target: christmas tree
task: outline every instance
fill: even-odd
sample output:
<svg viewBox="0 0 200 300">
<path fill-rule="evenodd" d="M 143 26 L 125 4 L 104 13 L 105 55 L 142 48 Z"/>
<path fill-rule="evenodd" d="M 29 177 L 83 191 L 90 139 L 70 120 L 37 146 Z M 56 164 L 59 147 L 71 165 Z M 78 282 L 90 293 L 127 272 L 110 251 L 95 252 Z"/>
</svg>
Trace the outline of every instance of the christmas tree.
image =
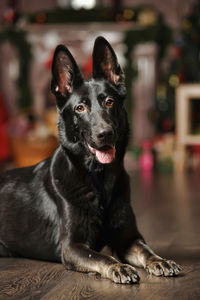
<svg viewBox="0 0 200 300">
<path fill-rule="evenodd" d="M 158 133 L 174 132 L 175 128 L 175 90 L 178 85 L 182 83 L 195 83 L 200 82 L 200 2 L 198 1 L 190 10 L 187 15 L 183 20 L 182 27 L 179 33 L 174 37 L 174 46 L 172 47 L 171 56 L 172 56 L 169 68 L 168 73 L 162 81 L 158 83 L 155 102 L 155 109 L 151 113 L 151 117 L 155 124 Z M 200 125 L 200 101 L 192 101 L 192 125 L 194 132 Z"/>
</svg>

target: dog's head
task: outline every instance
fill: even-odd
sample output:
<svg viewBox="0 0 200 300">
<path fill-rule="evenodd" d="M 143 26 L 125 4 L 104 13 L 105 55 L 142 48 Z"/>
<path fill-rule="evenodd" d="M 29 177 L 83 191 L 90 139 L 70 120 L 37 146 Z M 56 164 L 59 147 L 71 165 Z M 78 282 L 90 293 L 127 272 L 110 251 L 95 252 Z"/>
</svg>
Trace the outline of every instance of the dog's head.
<svg viewBox="0 0 200 300">
<path fill-rule="evenodd" d="M 70 147 L 75 152 L 80 152 L 80 149 L 86 148 L 86 152 L 89 157 L 94 158 L 102 164 L 109 164 L 114 160 L 115 154 L 118 150 L 119 143 L 127 136 L 127 126 L 126 115 L 123 104 L 126 93 L 124 81 L 124 75 L 113 50 L 109 43 L 102 37 L 98 37 L 95 42 L 93 53 L 93 66 L 92 79 L 88 81 L 84 81 L 81 73 L 73 57 L 69 51 L 65 46 L 60 45 L 56 48 L 52 65 L 52 81 L 51 88 L 56 97 L 59 115 L 59 129 L 60 141 L 63 146 L 69 149 Z"/>
</svg>

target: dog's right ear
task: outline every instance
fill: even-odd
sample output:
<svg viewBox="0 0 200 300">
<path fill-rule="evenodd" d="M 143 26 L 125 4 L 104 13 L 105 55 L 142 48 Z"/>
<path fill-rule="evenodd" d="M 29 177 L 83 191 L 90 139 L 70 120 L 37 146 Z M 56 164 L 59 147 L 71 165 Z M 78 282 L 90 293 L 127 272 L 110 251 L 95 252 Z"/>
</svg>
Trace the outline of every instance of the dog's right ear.
<svg viewBox="0 0 200 300">
<path fill-rule="evenodd" d="M 54 55 L 52 65 L 52 75 L 51 90 L 57 97 L 57 103 L 59 108 L 61 108 L 63 104 L 73 91 L 75 89 L 79 87 L 83 82 L 83 78 L 81 73 L 75 61 L 75 60 L 69 50 L 63 45 L 59 45 L 56 49 Z"/>
</svg>

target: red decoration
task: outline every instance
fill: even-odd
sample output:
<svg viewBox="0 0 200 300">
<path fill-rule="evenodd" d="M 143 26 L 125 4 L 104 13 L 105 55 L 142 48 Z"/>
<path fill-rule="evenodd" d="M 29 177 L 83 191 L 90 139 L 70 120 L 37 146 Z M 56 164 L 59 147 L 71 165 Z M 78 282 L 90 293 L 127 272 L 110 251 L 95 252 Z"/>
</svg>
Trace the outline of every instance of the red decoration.
<svg viewBox="0 0 200 300">
<path fill-rule="evenodd" d="M 17 16 L 17 0 L 7 0 L 6 3 L 7 1 L 7 6 L 3 15 L 3 21 L 8 24 L 14 24 L 16 20 Z"/>
<path fill-rule="evenodd" d="M 180 57 L 182 53 L 182 49 L 179 47 L 176 46 L 172 48 L 172 56 L 175 58 L 179 58 Z"/>
<path fill-rule="evenodd" d="M 42 12 L 41 12 L 37 14 L 36 17 L 36 22 L 40 24 L 44 23 L 46 20 L 46 14 Z"/>
<path fill-rule="evenodd" d="M 166 132 L 170 131 L 172 128 L 172 121 L 168 119 L 164 119 L 166 120 L 163 120 L 162 125 L 163 130 Z"/>
<path fill-rule="evenodd" d="M 9 152 L 8 141 L 6 129 L 6 123 L 8 119 L 8 117 L 7 113 L 3 104 L 3 99 L 1 94 L 0 97 L 0 161 L 2 161 L 8 159 L 9 155 Z"/>
<path fill-rule="evenodd" d="M 140 155 L 139 162 L 141 170 L 146 171 L 151 171 L 153 168 L 153 157 L 151 149 L 151 143 L 148 141 L 144 141 L 141 146 L 142 150 L 141 157 Z"/>
<path fill-rule="evenodd" d="M 200 145 L 194 145 L 190 146 L 190 149 L 191 153 L 195 154 L 196 153 L 200 154 Z"/>
<path fill-rule="evenodd" d="M 178 73 L 179 82 L 182 83 L 186 82 L 186 76 L 184 71 L 182 71 Z"/>
<path fill-rule="evenodd" d="M 6 10 L 4 14 L 3 19 L 5 23 L 13 24 L 14 20 L 15 20 L 16 12 L 11 8 L 10 8 Z"/>
<path fill-rule="evenodd" d="M 49 70 L 51 70 L 52 60 L 53 62 L 53 56 L 54 50 L 52 50 L 50 54 L 48 59 L 45 61 L 45 67 Z"/>
<path fill-rule="evenodd" d="M 82 69 L 85 76 L 89 78 L 91 76 L 92 70 L 92 55 L 90 55 L 90 56 L 86 62 Z"/>
</svg>

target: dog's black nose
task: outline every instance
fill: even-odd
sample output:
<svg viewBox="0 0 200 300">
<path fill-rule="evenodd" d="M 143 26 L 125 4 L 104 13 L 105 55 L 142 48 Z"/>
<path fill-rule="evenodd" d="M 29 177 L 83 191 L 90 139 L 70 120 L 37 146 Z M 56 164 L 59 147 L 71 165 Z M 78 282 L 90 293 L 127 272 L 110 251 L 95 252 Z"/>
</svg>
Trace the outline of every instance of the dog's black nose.
<svg viewBox="0 0 200 300">
<path fill-rule="evenodd" d="M 99 129 L 98 133 L 97 131 L 97 136 L 98 140 L 106 142 L 111 142 L 113 138 L 114 134 L 113 130 L 111 129 L 113 128 L 108 127 L 110 128 Z"/>
</svg>

